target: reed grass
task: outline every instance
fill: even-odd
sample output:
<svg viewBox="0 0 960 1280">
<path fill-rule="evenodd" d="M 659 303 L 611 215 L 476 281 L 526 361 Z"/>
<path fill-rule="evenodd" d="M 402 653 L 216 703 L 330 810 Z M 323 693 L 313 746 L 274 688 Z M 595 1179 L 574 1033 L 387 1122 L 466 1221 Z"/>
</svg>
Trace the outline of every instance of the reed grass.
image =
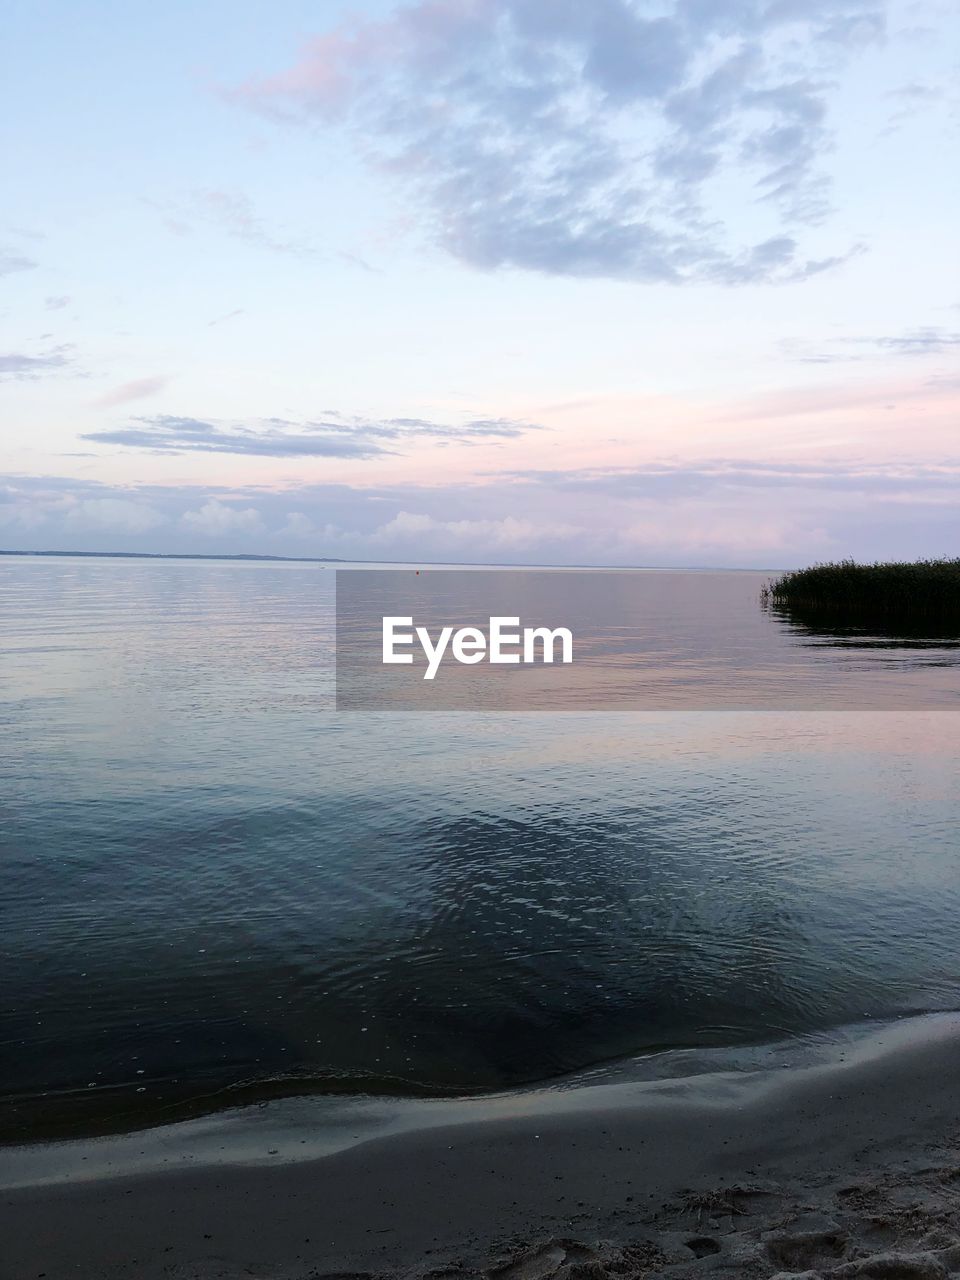
<svg viewBox="0 0 960 1280">
<path fill-rule="evenodd" d="M 763 588 L 762 597 L 765 604 L 786 609 L 816 610 L 853 616 L 924 617 L 960 617 L 960 559 L 943 558 L 909 562 L 881 562 L 860 565 L 852 560 L 817 564 L 809 568 L 786 572 Z"/>
</svg>

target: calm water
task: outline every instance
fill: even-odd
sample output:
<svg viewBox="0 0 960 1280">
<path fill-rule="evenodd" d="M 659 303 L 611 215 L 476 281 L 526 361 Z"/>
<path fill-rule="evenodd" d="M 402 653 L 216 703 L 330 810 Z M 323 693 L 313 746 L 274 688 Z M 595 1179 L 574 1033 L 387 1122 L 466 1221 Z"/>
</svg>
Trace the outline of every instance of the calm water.
<svg viewBox="0 0 960 1280">
<path fill-rule="evenodd" d="M 960 716 L 953 711 L 588 713 L 491 715 L 337 714 L 332 710 L 333 570 L 307 566 L 65 560 L 0 562 L 0 967 L 0 1134 L 21 1136 L 51 1126 L 141 1122 L 281 1091 L 449 1092 L 518 1085 L 664 1047 L 757 1042 L 896 1013 L 960 1007 Z M 805 646 L 828 673 L 844 662 L 905 663 L 917 681 L 955 678 L 958 652 L 946 638 L 830 637 L 767 618 L 771 644 Z M 745 576 L 732 575 L 729 595 L 740 603 Z"/>
</svg>

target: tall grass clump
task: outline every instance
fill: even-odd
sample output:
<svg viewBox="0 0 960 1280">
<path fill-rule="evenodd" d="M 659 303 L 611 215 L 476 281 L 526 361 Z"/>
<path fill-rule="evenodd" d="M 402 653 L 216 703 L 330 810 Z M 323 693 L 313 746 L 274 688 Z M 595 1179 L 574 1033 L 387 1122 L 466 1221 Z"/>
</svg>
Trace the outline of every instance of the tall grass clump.
<svg viewBox="0 0 960 1280">
<path fill-rule="evenodd" d="M 881 562 L 860 565 L 852 560 L 819 564 L 809 568 L 785 573 L 764 588 L 763 599 L 766 604 L 787 609 L 819 610 L 852 616 L 897 617 L 960 617 L 960 559 L 934 559 L 914 562 Z"/>
</svg>

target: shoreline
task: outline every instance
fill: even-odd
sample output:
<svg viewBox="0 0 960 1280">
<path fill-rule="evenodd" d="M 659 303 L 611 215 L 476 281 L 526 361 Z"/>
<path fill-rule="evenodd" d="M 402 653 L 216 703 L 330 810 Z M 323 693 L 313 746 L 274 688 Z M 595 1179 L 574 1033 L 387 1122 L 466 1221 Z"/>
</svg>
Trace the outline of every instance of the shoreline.
<svg viewBox="0 0 960 1280">
<path fill-rule="evenodd" d="M 694 1275 L 720 1266 L 748 1276 L 855 1266 L 895 1246 L 937 1255 L 929 1275 L 960 1269 L 960 1014 L 935 1014 L 899 1021 L 830 1043 L 824 1037 L 787 1062 L 790 1046 L 766 1046 L 752 1065 L 682 1075 L 686 1063 L 673 1054 L 672 1073 L 641 1079 L 607 1078 L 570 1087 L 446 1101 L 294 1099 L 136 1134 L 0 1150 L 0 1279 L 32 1280 L 40 1274 L 119 1280 L 272 1278 L 293 1280 L 337 1272 L 421 1275 L 447 1266 L 464 1275 L 506 1265 L 502 1280 L 538 1280 L 588 1263 L 595 1273 Z M 823 1236 L 820 1245 L 771 1245 L 775 1232 Z M 778 1265 L 789 1255 L 807 1260 L 808 1267 Z M 897 1230 L 876 1224 L 886 1214 Z"/>
<path fill-rule="evenodd" d="M 836 1060 L 898 1025 L 960 1014 L 960 1010 L 943 1009 L 900 1014 L 797 1033 L 780 1040 L 651 1048 L 585 1066 L 572 1072 L 498 1088 L 430 1090 L 428 1085 L 391 1089 L 388 1077 L 377 1088 L 362 1079 L 333 1088 L 290 1079 L 213 1086 L 206 1092 L 187 1091 L 161 1108 L 118 1107 L 87 1123 L 83 1118 L 53 1119 L 63 1096 L 40 1093 L 0 1102 L 0 1191 L 10 1181 L 3 1178 L 3 1159 L 50 1149 L 65 1154 L 94 1142 L 99 1155 L 112 1148 L 122 1164 L 124 1149 L 150 1147 L 154 1133 L 181 1142 L 203 1159 L 202 1148 L 215 1141 L 235 1149 L 249 1133 L 263 1129 L 264 1123 L 281 1131 L 302 1126 L 314 1134 L 329 1121 L 332 1130 L 341 1128 L 343 1116 L 355 1117 L 365 1130 L 370 1116 L 392 1128 L 434 1127 L 444 1116 L 480 1118 L 497 1112 L 504 1100 L 528 1110 L 540 1112 L 560 1092 L 586 1099 L 591 1087 L 621 1084 L 658 1084 L 670 1079 L 732 1072 L 741 1075 L 771 1067 L 800 1067 Z M 324 1155 L 327 1146 L 311 1141 L 310 1149 Z M 78 1090 L 67 1102 L 90 1096 Z M 98 1099 L 110 1090 L 100 1089 Z"/>
</svg>

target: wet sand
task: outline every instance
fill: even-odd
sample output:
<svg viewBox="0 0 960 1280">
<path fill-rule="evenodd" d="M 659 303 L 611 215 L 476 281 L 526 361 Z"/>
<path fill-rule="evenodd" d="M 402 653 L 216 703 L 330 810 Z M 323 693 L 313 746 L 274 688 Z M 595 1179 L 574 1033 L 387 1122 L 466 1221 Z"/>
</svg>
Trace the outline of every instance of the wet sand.
<svg viewBox="0 0 960 1280">
<path fill-rule="evenodd" d="M 601 1280 L 608 1276 L 697 1276 L 716 1269 L 729 1276 L 765 1277 L 785 1273 L 895 1280 L 960 1274 L 960 1015 L 942 1015 L 892 1024 L 816 1065 L 717 1072 L 459 1103 L 350 1105 L 320 1099 L 137 1135 L 0 1152 L 0 1280 L 121 1279 L 296 1280 L 329 1275 L 492 1276 L 496 1280 Z"/>
</svg>

